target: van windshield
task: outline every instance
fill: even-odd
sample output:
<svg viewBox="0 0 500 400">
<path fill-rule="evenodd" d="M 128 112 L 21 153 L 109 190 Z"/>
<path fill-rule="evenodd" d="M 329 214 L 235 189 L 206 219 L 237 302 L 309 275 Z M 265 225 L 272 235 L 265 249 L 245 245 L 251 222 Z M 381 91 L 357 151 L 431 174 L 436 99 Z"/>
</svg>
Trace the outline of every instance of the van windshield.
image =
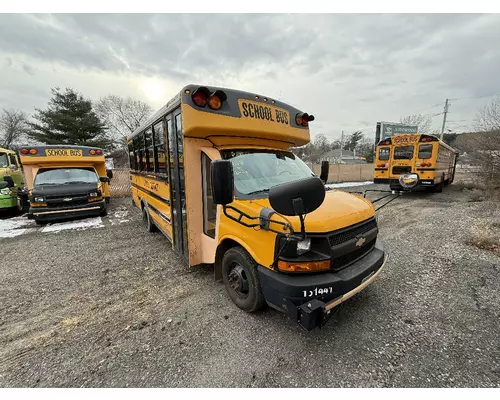
<svg viewBox="0 0 500 400">
<path fill-rule="evenodd" d="M 277 151 L 251 150 L 234 151 L 222 151 L 222 158 L 231 160 L 233 167 L 235 190 L 239 193 L 244 195 L 265 194 L 274 186 L 285 183 L 314 176 L 314 174 L 306 164 L 291 152 Z"/>
<path fill-rule="evenodd" d="M 49 185 L 73 184 L 80 183 L 98 183 L 98 177 L 95 170 L 90 168 L 87 169 L 83 168 L 56 168 L 54 169 L 42 169 L 37 174 L 34 181 L 34 186 Z"/>
<path fill-rule="evenodd" d="M 4 168 L 8 167 L 8 161 L 7 154 L 0 154 L 0 168 Z"/>
</svg>

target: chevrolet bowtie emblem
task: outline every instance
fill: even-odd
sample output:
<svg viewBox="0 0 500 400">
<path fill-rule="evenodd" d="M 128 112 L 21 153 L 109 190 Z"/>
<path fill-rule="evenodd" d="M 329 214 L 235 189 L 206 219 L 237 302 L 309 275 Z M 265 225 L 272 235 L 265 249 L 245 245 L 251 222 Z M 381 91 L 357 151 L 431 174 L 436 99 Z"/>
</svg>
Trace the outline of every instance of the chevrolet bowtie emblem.
<svg viewBox="0 0 500 400">
<path fill-rule="evenodd" d="M 366 238 L 362 237 L 358 239 L 355 244 L 356 244 L 357 247 L 361 247 L 366 241 Z"/>
<path fill-rule="evenodd" d="M 72 201 L 72 198 L 63 198 L 63 201 L 67 202 L 68 201 Z"/>
</svg>

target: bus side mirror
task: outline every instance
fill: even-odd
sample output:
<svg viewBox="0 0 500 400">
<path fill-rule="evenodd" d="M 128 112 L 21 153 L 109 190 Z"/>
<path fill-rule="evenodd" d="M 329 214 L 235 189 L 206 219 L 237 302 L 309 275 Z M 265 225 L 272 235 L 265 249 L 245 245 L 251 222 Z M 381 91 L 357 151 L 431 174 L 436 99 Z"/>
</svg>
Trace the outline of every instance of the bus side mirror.
<svg viewBox="0 0 500 400">
<path fill-rule="evenodd" d="M 233 201 L 234 185 L 234 179 L 232 163 L 228 160 L 216 160 L 211 162 L 211 183 L 213 200 L 215 204 L 225 205 L 229 204 Z"/>
<path fill-rule="evenodd" d="M 321 179 L 317 177 L 312 177 L 274 186 L 269 191 L 269 200 L 271 206 L 277 213 L 288 216 L 299 216 L 310 213 L 320 207 L 324 200 L 325 196 L 325 186 Z"/>
<path fill-rule="evenodd" d="M 107 169 L 107 177 L 110 179 L 114 178 L 113 177 L 113 171 L 111 169 Z"/>
<path fill-rule="evenodd" d="M 325 184 L 327 183 L 329 172 L 329 162 L 327 161 L 323 161 L 321 165 L 321 171 L 320 178 L 324 183 Z"/>
<path fill-rule="evenodd" d="M 110 182 L 110 178 L 107 176 L 103 176 L 99 178 L 100 181 L 104 183 L 108 183 Z"/>
<path fill-rule="evenodd" d="M 6 186 L 3 187 L 14 187 L 15 185 L 13 180 L 11 176 L 4 176 L 4 182 L 6 182 Z"/>
</svg>

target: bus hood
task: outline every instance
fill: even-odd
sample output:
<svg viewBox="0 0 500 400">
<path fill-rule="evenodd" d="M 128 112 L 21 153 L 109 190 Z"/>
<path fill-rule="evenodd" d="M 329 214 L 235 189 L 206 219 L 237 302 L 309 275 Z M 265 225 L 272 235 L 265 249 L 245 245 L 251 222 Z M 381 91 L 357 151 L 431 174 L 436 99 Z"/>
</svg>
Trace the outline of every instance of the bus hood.
<svg viewBox="0 0 500 400">
<path fill-rule="evenodd" d="M 48 185 L 34 187 L 32 191 L 32 196 L 66 196 L 87 195 L 88 192 L 95 191 L 98 187 L 97 183 L 76 183 L 74 184 Z"/>
<path fill-rule="evenodd" d="M 325 199 L 321 206 L 313 212 L 306 215 L 305 222 L 306 233 L 326 233 L 355 224 L 375 216 L 375 211 L 372 203 L 368 200 L 357 195 L 335 190 L 326 191 Z M 260 213 L 260 207 L 272 208 L 271 207 L 268 199 L 258 199 L 251 202 L 255 205 L 261 206 L 256 210 L 258 216 Z M 300 232 L 300 221 L 298 217 L 284 217 L 291 223 L 295 232 Z M 283 221 L 283 217 L 275 215 L 272 219 Z"/>
</svg>

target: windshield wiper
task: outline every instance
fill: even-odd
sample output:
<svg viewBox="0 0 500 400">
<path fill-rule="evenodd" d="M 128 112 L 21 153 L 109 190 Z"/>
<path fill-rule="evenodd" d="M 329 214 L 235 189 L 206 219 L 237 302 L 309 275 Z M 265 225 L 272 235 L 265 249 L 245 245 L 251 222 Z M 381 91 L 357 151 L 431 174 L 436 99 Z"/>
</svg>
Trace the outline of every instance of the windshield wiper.
<svg viewBox="0 0 500 400">
<path fill-rule="evenodd" d="M 259 189 L 261 190 L 257 190 L 246 194 L 247 195 L 251 195 L 261 193 L 266 193 L 271 189 Z"/>
<path fill-rule="evenodd" d="M 85 184 L 92 183 L 94 182 L 82 181 L 71 181 L 69 182 L 64 183 L 67 184 Z"/>
</svg>

